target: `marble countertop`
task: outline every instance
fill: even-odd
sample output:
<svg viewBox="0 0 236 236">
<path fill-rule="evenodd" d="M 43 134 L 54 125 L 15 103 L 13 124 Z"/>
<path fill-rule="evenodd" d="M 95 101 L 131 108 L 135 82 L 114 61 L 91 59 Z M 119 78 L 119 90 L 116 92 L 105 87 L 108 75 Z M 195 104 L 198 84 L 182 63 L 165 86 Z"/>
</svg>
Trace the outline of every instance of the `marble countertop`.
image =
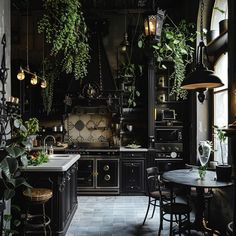
<svg viewBox="0 0 236 236">
<path fill-rule="evenodd" d="M 22 171 L 27 172 L 63 172 L 68 170 L 74 163 L 80 159 L 80 155 L 78 154 L 52 154 L 54 155 L 49 155 L 49 161 L 46 163 L 41 164 L 37 166 L 27 166 L 27 167 L 22 169 Z"/>
</svg>

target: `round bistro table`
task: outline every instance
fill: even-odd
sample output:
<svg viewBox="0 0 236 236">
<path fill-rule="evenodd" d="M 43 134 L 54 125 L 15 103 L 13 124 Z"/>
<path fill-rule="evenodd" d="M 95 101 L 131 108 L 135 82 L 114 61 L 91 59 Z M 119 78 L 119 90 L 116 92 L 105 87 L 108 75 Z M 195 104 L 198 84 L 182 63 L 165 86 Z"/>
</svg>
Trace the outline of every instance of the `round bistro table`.
<svg viewBox="0 0 236 236">
<path fill-rule="evenodd" d="M 171 184 L 177 185 L 181 185 L 191 187 L 196 187 L 196 189 L 197 195 L 195 204 L 196 204 L 195 220 L 194 221 L 191 225 L 191 229 L 198 231 L 205 232 L 203 233 L 208 233 L 211 235 L 219 235 L 221 234 L 217 231 L 213 229 L 208 228 L 204 219 L 205 202 L 204 199 L 204 189 L 207 188 L 223 188 L 227 187 L 232 186 L 233 182 L 221 182 L 216 180 L 216 175 L 215 171 L 206 171 L 206 174 L 204 179 L 202 180 L 199 178 L 198 169 L 177 169 L 179 170 L 175 170 L 164 172 L 162 176 L 163 180 L 164 181 Z"/>
</svg>

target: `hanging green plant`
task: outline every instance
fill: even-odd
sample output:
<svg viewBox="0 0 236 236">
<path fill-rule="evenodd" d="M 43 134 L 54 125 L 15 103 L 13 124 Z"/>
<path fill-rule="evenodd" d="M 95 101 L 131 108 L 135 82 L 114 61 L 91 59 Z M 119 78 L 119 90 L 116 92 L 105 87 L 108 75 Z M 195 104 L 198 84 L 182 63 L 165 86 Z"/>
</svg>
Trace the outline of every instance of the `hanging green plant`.
<svg viewBox="0 0 236 236">
<path fill-rule="evenodd" d="M 175 94 L 177 100 L 181 98 L 185 99 L 187 94 L 186 90 L 181 89 L 182 82 L 185 77 L 186 65 L 193 61 L 194 49 L 192 45 L 195 40 L 196 36 L 196 32 L 194 30 L 194 24 L 187 23 L 183 19 L 178 26 L 171 26 L 166 23 L 163 28 L 161 40 L 162 41 L 153 46 L 154 50 L 154 56 L 159 68 L 166 68 L 165 62 L 174 62 L 174 72 L 171 74 L 170 79 L 173 80 L 173 86 L 170 95 Z"/>
<path fill-rule="evenodd" d="M 58 66 L 56 64 L 54 60 L 54 62 L 47 59 L 46 58 L 43 62 L 44 66 L 43 64 L 44 71 L 42 71 L 42 78 L 46 78 L 45 79 L 47 82 L 47 86 L 46 88 L 41 90 L 41 92 L 43 100 L 44 110 L 46 111 L 47 115 L 51 112 L 53 101 L 54 93 L 54 89 L 55 79 L 56 81 L 59 77 L 59 72 L 57 69 Z"/>
<path fill-rule="evenodd" d="M 188 23 L 183 19 L 178 26 L 174 25 L 169 25 L 168 23 L 164 24 L 161 37 L 161 41 L 156 43 L 153 47 L 154 51 L 154 56 L 156 63 L 159 68 L 165 69 L 167 68 L 166 63 L 172 62 L 174 65 L 174 71 L 169 78 L 173 81 L 173 86 L 170 95 L 175 95 L 177 100 L 181 98 L 186 100 L 187 91 L 182 89 L 181 85 L 186 75 L 186 66 L 193 62 L 193 58 L 195 49 L 194 50 L 193 44 L 196 38 L 195 24 Z"/>
<path fill-rule="evenodd" d="M 90 59 L 89 51 L 89 47 L 87 35 L 88 35 L 86 26 L 81 7 L 81 3 L 80 0 L 44 0 L 44 14 L 38 25 L 38 33 L 45 33 L 46 42 L 51 45 L 50 54 L 52 56 L 52 60 L 60 61 L 59 70 L 68 74 L 73 73 L 75 79 L 81 79 L 87 75 L 87 65 Z"/>
</svg>

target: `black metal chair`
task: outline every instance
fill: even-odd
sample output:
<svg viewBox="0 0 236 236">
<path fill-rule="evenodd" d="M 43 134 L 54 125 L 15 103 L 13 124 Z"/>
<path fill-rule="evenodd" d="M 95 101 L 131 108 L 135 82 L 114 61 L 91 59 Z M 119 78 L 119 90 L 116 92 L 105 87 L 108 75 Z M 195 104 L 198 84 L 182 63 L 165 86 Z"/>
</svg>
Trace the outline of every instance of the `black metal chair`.
<svg viewBox="0 0 236 236">
<path fill-rule="evenodd" d="M 180 236 L 182 230 L 186 231 L 183 222 L 187 222 L 189 226 L 190 220 L 190 215 L 191 209 L 189 205 L 185 203 L 177 203 L 175 200 L 176 196 L 174 194 L 172 189 L 167 189 L 161 180 L 161 175 L 157 167 L 151 167 L 146 169 L 147 185 L 149 200 L 147 211 L 144 219 L 143 224 L 145 223 L 149 211 L 150 205 L 154 205 L 152 216 L 153 217 L 155 209 L 157 205 L 160 209 L 160 223 L 159 228 L 158 235 L 161 235 L 161 231 L 163 228 L 163 220 L 170 222 L 170 235 L 174 234 L 173 227 L 173 223 L 176 222 L 179 226 L 177 232 Z M 190 230 L 188 230 L 188 234 L 190 235 Z M 158 205 L 157 203 L 158 200 Z"/>
<path fill-rule="evenodd" d="M 156 207 L 160 207 L 159 200 L 160 202 L 160 192 L 158 189 L 156 181 L 155 183 L 155 178 L 158 178 L 160 181 L 160 173 L 157 167 L 151 167 L 146 169 L 146 175 L 147 189 L 148 201 L 148 205 L 144 220 L 143 221 L 143 225 L 145 224 L 150 208 L 151 204 L 153 206 L 153 210 L 152 213 L 151 218 L 153 218 L 155 211 Z M 161 187 L 162 191 L 161 192 L 162 196 L 162 200 L 165 202 L 170 202 L 171 195 L 170 190 L 165 187 L 163 183 Z M 175 202 L 175 196 L 174 194 L 173 199 Z M 152 178 L 155 177 L 154 179 Z"/>
</svg>

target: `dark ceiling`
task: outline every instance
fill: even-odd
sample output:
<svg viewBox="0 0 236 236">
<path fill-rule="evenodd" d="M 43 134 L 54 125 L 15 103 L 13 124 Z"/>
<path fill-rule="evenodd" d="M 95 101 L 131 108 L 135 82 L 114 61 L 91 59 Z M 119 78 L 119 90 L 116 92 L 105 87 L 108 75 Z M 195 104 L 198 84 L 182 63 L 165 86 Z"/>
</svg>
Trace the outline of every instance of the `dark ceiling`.
<svg viewBox="0 0 236 236">
<path fill-rule="evenodd" d="M 187 1 L 185 0 L 81 0 L 82 6 L 86 9 L 100 9 L 107 10 L 128 9 L 135 9 L 139 8 L 144 9 L 151 9 L 159 7 L 164 9 L 175 8 L 182 5 Z M 11 2 L 13 10 L 17 10 L 26 8 L 27 4 L 27 2 L 29 2 L 30 8 L 33 9 L 38 10 L 42 9 L 42 4 L 43 0 L 32 1 L 28 0 L 11 0 Z"/>
</svg>

